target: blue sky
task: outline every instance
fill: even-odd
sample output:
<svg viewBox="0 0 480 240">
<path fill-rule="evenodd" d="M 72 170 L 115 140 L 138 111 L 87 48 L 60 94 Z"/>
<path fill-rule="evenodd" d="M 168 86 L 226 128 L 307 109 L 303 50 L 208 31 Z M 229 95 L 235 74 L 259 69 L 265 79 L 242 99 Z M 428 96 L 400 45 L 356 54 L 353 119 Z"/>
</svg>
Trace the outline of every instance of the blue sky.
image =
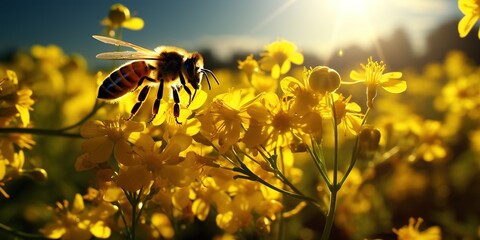
<svg viewBox="0 0 480 240">
<path fill-rule="evenodd" d="M 145 28 L 139 32 L 124 30 L 123 35 L 125 40 L 150 48 L 160 45 L 175 45 L 191 51 L 209 46 L 220 56 L 227 56 L 234 49 L 256 51 L 269 42 L 281 38 L 294 42 L 304 51 L 309 51 L 326 58 L 336 49 L 352 44 L 370 47 L 377 38 L 391 34 L 397 27 L 403 27 L 409 34 L 416 50 L 421 53 L 424 44 L 423 39 L 426 34 L 441 23 L 462 17 L 455 0 L 295 0 L 230 0 L 140 1 L 121 1 L 133 14 L 145 19 Z M 103 28 L 99 23 L 108 13 L 110 6 L 119 1 L 101 0 L 62 1 L 52 0 L 31 1 L 23 0 L 3 0 L 0 4 L 0 28 L 2 32 L 0 39 L 0 54 L 11 48 L 29 49 L 34 44 L 56 44 L 63 48 L 66 53 L 81 53 L 90 63 L 96 63 L 95 53 L 112 50 L 111 48 L 91 38 L 91 34 L 99 34 Z"/>
</svg>

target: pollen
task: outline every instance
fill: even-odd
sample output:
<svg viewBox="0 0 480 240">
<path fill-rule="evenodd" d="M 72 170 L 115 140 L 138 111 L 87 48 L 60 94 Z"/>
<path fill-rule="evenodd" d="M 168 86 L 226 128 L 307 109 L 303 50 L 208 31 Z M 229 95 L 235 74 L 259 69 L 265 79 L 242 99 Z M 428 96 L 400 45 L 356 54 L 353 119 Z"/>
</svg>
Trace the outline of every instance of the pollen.
<svg viewBox="0 0 480 240">
<path fill-rule="evenodd" d="M 385 65 L 382 60 L 380 63 L 372 60 L 371 56 L 368 60 L 368 62 L 365 68 L 366 72 L 366 83 L 369 84 L 377 84 L 378 82 L 381 78 L 385 69 Z"/>
</svg>

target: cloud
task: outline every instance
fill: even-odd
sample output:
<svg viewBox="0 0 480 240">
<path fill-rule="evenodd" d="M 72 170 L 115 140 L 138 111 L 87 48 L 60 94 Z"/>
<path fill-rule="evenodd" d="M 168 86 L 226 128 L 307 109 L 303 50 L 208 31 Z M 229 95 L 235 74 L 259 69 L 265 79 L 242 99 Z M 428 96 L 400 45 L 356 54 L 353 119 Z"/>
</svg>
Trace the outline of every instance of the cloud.
<svg viewBox="0 0 480 240">
<path fill-rule="evenodd" d="M 272 39 L 265 37 L 253 37 L 238 35 L 215 35 L 211 36 L 203 36 L 195 41 L 190 41 L 181 45 L 191 48 L 200 49 L 204 48 L 211 49 L 215 55 L 221 59 L 228 59 L 233 53 L 241 51 L 245 52 L 258 53 L 265 45 L 269 43 Z"/>
</svg>

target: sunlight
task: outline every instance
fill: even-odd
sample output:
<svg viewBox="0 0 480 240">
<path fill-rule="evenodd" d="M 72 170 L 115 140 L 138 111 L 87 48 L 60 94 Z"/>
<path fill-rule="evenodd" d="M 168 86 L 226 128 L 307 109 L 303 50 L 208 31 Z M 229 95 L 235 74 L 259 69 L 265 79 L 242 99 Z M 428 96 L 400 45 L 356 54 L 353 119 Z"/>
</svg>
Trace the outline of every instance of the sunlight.
<svg viewBox="0 0 480 240">
<path fill-rule="evenodd" d="M 366 13 L 371 5 L 372 5 L 370 0 L 337 0 L 335 2 L 342 12 L 347 14 L 351 13 L 356 14 L 366 14 Z"/>
<path fill-rule="evenodd" d="M 378 37 L 370 19 L 379 9 L 378 4 L 373 0 L 333 0 L 329 2 L 333 7 L 337 9 L 337 17 L 331 39 L 331 46 L 333 50 L 339 47 L 339 40 L 344 40 L 348 38 L 355 38 L 358 44 L 366 43 L 368 42 L 372 44 L 378 54 L 382 57 L 383 55 L 378 43 Z M 346 32 L 341 30 L 347 29 L 351 29 Z M 332 52 L 331 54 L 336 54 L 336 52 Z M 342 56 L 344 54 L 342 50 Z"/>
<path fill-rule="evenodd" d="M 297 0 L 287 0 L 286 2 L 279 7 L 268 16 L 255 27 L 250 31 L 250 34 L 254 33 L 261 29 L 263 27 L 268 23 L 273 20 L 276 16 L 280 14 L 289 8 L 289 6 L 293 4 Z"/>
</svg>

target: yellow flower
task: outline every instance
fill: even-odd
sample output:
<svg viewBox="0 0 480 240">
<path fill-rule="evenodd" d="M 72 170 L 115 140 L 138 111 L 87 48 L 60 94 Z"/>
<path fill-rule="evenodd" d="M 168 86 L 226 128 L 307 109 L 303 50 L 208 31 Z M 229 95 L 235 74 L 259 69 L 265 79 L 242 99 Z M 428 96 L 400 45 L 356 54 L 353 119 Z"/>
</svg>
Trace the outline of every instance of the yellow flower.
<svg viewBox="0 0 480 240">
<path fill-rule="evenodd" d="M 251 82 L 251 86 L 256 89 L 257 93 L 270 92 L 276 92 L 278 85 L 278 79 L 276 79 L 268 75 L 261 73 L 257 73 L 252 76 Z"/>
<path fill-rule="evenodd" d="M 470 147 L 473 151 L 474 152 L 480 156 L 480 127 L 479 129 L 471 131 L 469 135 L 470 145 Z"/>
<path fill-rule="evenodd" d="M 236 195 L 231 201 L 227 202 L 223 202 L 222 205 L 218 206 L 219 209 L 224 209 L 224 211 L 219 211 L 216 217 L 216 222 L 218 227 L 224 230 L 228 233 L 234 233 L 253 224 L 252 207 L 251 202 L 247 200 L 245 195 Z"/>
<path fill-rule="evenodd" d="M 202 107 L 205 102 L 206 102 L 208 95 L 204 90 L 198 90 L 194 99 L 189 103 L 189 97 L 187 91 L 180 91 L 180 115 L 176 120 L 173 112 L 175 103 L 172 97 L 167 100 L 162 100 L 160 104 L 160 108 L 156 117 L 152 120 L 152 125 L 157 126 L 163 124 L 167 124 L 166 129 L 169 134 L 173 134 L 180 131 L 189 135 L 194 135 L 200 130 L 198 126 L 198 122 L 196 118 L 191 118 L 195 111 Z M 178 124 L 177 121 L 181 123 L 183 124 Z"/>
<path fill-rule="evenodd" d="M 464 38 L 471 30 L 475 24 L 476 24 L 480 17 L 480 1 L 478 0 L 459 0 L 458 2 L 458 6 L 461 12 L 465 15 L 460 21 L 458 25 L 458 30 L 460 37 Z M 480 30 L 478 33 L 478 37 L 480 38 Z"/>
<path fill-rule="evenodd" d="M 247 111 L 251 117 L 250 125 L 245 134 L 243 141 L 249 147 L 265 146 L 268 149 L 272 149 L 278 147 L 284 147 L 289 145 L 294 137 L 292 132 L 298 129 L 299 123 L 299 117 L 291 111 L 289 111 L 288 106 L 284 101 L 280 101 L 277 95 L 273 93 L 266 93 L 260 98 L 259 103 L 250 106 Z"/>
<path fill-rule="evenodd" d="M 33 110 L 31 106 L 34 104 L 34 100 L 31 99 L 32 91 L 29 89 L 24 89 L 18 90 L 18 80 L 17 76 L 15 72 L 11 70 L 6 70 L 6 76 L 0 76 L 1 80 L 0 85 L 0 118 L 8 118 L 18 114 L 22 123 L 22 126 L 25 127 L 30 123 L 30 113 L 29 111 Z"/>
<path fill-rule="evenodd" d="M 32 46 L 31 51 L 32 56 L 40 61 L 40 67 L 46 72 L 56 69 L 58 69 L 63 66 L 64 66 L 68 58 L 63 51 L 63 49 L 56 45 L 51 44 L 51 45 L 44 46 L 40 45 L 36 45 Z"/>
<path fill-rule="evenodd" d="M 242 70 L 247 76 L 248 80 L 251 81 L 252 79 L 252 75 L 259 72 L 259 66 L 257 61 L 253 58 L 253 54 L 249 54 L 246 59 L 242 61 L 238 61 L 238 69 Z"/>
<path fill-rule="evenodd" d="M 354 102 L 350 102 L 351 96 L 346 99 L 343 95 L 334 93 L 334 101 L 336 117 L 338 125 L 343 123 L 345 131 L 347 131 L 355 136 L 360 131 L 362 119 L 363 114 L 361 113 L 361 109 L 359 105 Z"/>
<path fill-rule="evenodd" d="M 438 226 L 434 226 L 429 228 L 424 231 L 420 231 L 419 229 L 420 225 L 423 221 L 423 219 L 419 217 L 416 221 L 413 217 L 409 219 L 409 224 L 399 229 L 394 228 L 393 231 L 398 237 L 398 240 L 440 240 L 441 238 L 441 230 Z"/>
<path fill-rule="evenodd" d="M 270 44 L 265 47 L 266 52 L 261 53 L 260 68 L 266 71 L 271 71 L 272 77 L 277 78 L 282 74 L 288 73 L 291 67 L 291 62 L 298 65 L 303 63 L 304 59 L 303 55 L 297 51 L 296 46 L 292 43 L 288 41 L 284 40 L 280 40 Z"/>
<path fill-rule="evenodd" d="M 217 140 L 220 147 L 220 152 L 225 152 L 240 139 L 242 133 L 242 129 L 248 124 L 250 116 L 247 113 L 247 109 L 256 99 L 252 93 L 252 92 L 246 89 L 238 89 L 217 96 L 212 103 L 210 107 L 203 115 L 198 117 L 202 125 L 203 132 L 206 137 L 212 140 Z"/>
<path fill-rule="evenodd" d="M 443 132 L 444 128 L 441 122 L 433 120 L 428 120 L 416 119 L 416 121 L 412 121 L 410 126 L 412 131 L 419 139 L 415 152 L 415 156 L 419 157 L 426 161 L 441 160 L 445 158 L 447 154 L 447 150 L 442 138 L 444 134 Z"/>
<path fill-rule="evenodd" d="M 170 239 L 174 237 L 174 233 L 175 233 L 171 223 L 170 220 L 166 214 L 162 213 L 153 213 L 151 217 L 151 228 L 152 228 L 150 232 L 151 233 L 153 238 L 156 239 Z"/>
<path fill-rule="evenodd" d="M 221 210 L 223 210 L 221 207 L 227 203 L 229 203 L 231 200 L 230 196 L 225 192 L 224 187 L 219 184 L 224 184 L 229 182 L 224 182 L 223 179 L 218 178 L 218 171 L 214 171 L 212 176 L 207 176 L 203 178 L 201 184 L 197 186 L 195 190 L 196 198 L 192 204 L 192 211 L 199 220 L 204 221 L 208 216 L 212 205 L 220 206 Z"/>
<path fill-rule="evenodd" d="M 54 220 L 39 230 L 46 238 L 77 239 L 81 240 L 83 239 L 88 240 L 93 236 L 104 239 L 109 238 L 112 230 L 106 225 L 108 224 L 104 221 L 116 212 L 116 208 L 110 204 L 106 204 L 91 208 L 86 208 L 82 197 L 80 194 L 76 194 L 71 208 L 69 208 L 69 202 L 64 199 L 63 203 L 57 202 L 57 207 L 55 210 Z"/>
<path fill-rule="evenodd" d="M 400 93 L 405 91 L 407 87 L 406 82 L 398 79 L 402 77 L 402 72 L 394 72 L 384 73 L 385 65 L 382 60 L 380 63 L 372 60 L 372 57 L 369 57 L 367 65 L 361 64 L 364 71 L 361 73 L 353 69 L 350 73 L 350 78 L 355 82 L 342 82 L 342 84 L 351 84 L 363 82 L 367 85 L 366 95 L 367 93 L 367 105 L 369 108 L 373 108 L 373 101 L 377 94 L 376 89 L 378 85 L 387 91 L 393 93 Z"/>
<path fill-rule="evenodd" d="M 130 17 L 130 10 L 122 4 L 115 4 L 112 5 L 107 18 L 105 18 L 101 21 L 101 25 L 106 26 L 109 36 L 113 37 L 115 34 L 115 29 L 122 27 L 131 30 L 140 30 L 144 27 L 144 23 L 143 19 L 136 17 Z"/>
<path fill-rule="evenodd" d="M 0 156 L 2 156 L 11 162 L 13 162 L 14 158 L 15 150 L 17 147 L 21 149 L 29 149 L 31 150 L 33 145 L 37 144 L 36 143 L 33 139 L 32 135 L 27 134 L 11 133 L 12 134 L 5 135 L 0 138 Z"/>
<path fill-rule="evenodd" d="M 172 137 L 167 145 L 162 148 L 162 142 L 155 142 L 148 134 L 141 134 L 135 142 L 133 150 L 137 156 L 133 164 L 128 166 L 122 165 L 118 176 L 118 186 L 128 191 L 135 191 L 147 185 L 152 181 L 157 181 L 160 179 L 166 179 L 170 185 L 182 187 L 187 185 L 195 179 L 195 174 L 193 158 L 187 158 L 185 159 L 180 157 L 180 152 L 184 150 L 190 145 L 192 140 L 190 136 L 179 134 Z"/>
<path fill-rule="evenodd" d="M 303 115 L 317 108 L 321 101 L 322 95 L 316 93 L 309 88 L 308 88 L 306 83 L 300 81 L 293 77 L 288 76 L 284 78 L 280 81 L 280 84 L 282 91 L 287 99 L 290 99 L 291 105 L 291 111 L 299 115 Z M 304 72 L 304 82 L 306 79 L 307 72 Z"/>
<path fill-rule="evenodd" d="M 120 117 L 114 120 L 97 121 L 91 121 L 84 124 L 80 130 L 80 134 L 87 139 L 81 146 L 84 151 L 89 154 L 91 162 L 99 163 L 106 162 L 110 157 L 113 151 L 115 159 L 120 163 L 128 165 L 132 164 L 133 153 L 129 142 L 130 135 L 134 132 L 140 132 L 144 130 L 144 124 L 142 123 L 131 121 L 126 121 Z"/>
<path fill-rule="evenodd" d="M 473 74 L 469 76 L 463 76 L 456 80 L 452 80 L 448 82 L 442 90 L 442 95 L 436 99 L 436 102 L 435 102 L 437 109 L 442 110 L 448 109 L 450 112 L 461 115 L 467 115 L 473 117 L 480 117 L 480 87 L 479 74 Z"/>
</svg>

